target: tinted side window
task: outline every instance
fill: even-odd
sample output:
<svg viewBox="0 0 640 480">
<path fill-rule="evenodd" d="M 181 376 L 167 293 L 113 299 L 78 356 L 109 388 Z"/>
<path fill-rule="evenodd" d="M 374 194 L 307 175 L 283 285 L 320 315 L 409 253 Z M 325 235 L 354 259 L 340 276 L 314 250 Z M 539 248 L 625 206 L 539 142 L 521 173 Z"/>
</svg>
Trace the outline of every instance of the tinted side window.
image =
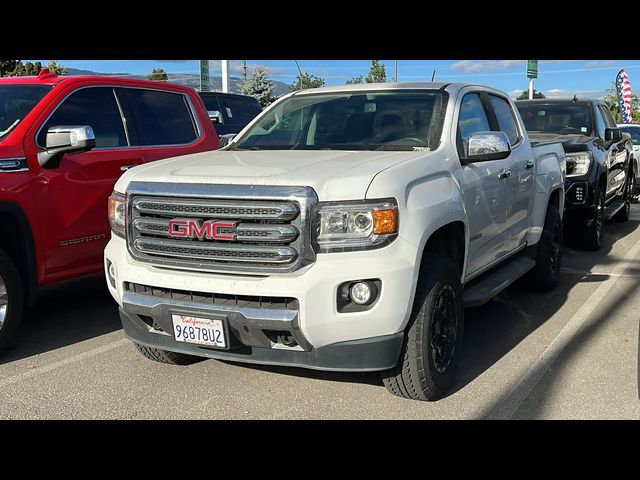
<svg viewBox="0 0 640 480">
<path fill-rule="evenodd" d="M 219 98 L 222 108 L 223 106 L 223 114 L 228 122 L 229 124 L 242 125 L 248 124 L 256 115 L 256 113 L 249 106 L 245 100 L 233 97 L 221 97 Z"/>
<path fill-rule="evenodd" d="M 596 109 L 594 113 L 596 122 L 597 135 L 601 138 L 604 139 L 604 134 L 606 125 L 603 117 L 602 112 L 600 109 Z"/>
<path fill-rule="evenodd" d="M 193 142 L 197 137 L 197 133 L 186 98 L 181 94 L 142 89 L 123 88 L 118 90 L 118 94 L 123 96 L 126 100 L 126 105 L 134 120 L 134 129 L 135 133 L 131 139 L 133 145 L 140 146 L 171 145 L 185 144 Z"/>
<path fill-rule="evenodd" d="M 606 127 L 611 128 L 615 128 L 616 124 L 611 113 L 608 108 L 602 105 L 599 105 L 599 108 L 604 118 L 605 123 Z"/>
<path fill-rule="evenodd" d="M 220 109 L 220 105 L 219 105 L 217 97 L 214 95 L 201 95 L 201 99 L 202 99 L 207 111 L 219 111 Z"/>
<path fill-rule="evenodd" d="M 500 130 L 508 135 L 510 142 L 512 146 L 519 141 L 519 134 L 513 112 L 507 101 L 499 97 L 493 95 L 489 95 L 489 99 L 497 119 Z"/>
<path fill-rule="evenodd" d="M 37 142 L 38 146 L 45 146 L 47 129 L 55 126 L 88 125 L 93 128 L 96 139 L 96 147 L 110 147 L 127 146 L 127 141 L 121 117 L 112 87 L 91 87 L 78 90 L 65 99 L 43 126 L 38 135 Z"/>
<path fill-rule="evenodd" d="M 484 131 L 491 131 L 486 113 L 481 101 L 479 94 L 474 93 L 465 95 L 462 101 L 458 122 L 459 155 L 463 157 L 467 156 L 468 139 L 474 133 Z"/>
</svg>

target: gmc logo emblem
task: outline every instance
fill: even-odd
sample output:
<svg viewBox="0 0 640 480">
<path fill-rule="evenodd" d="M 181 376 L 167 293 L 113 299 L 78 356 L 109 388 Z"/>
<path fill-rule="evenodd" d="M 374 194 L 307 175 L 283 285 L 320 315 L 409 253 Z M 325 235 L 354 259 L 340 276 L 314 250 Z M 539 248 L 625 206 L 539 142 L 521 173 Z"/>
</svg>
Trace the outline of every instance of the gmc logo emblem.
<svg viewBox="0 0 640 480">
<path fill-rule="evenodd" d="M 233 241 L 236 240 L 236 233 L 220 233 L 220 229 L 235 228 L 238 222 L 212 220 L 208 220 L 200 224 L 198 220 L 180 219 L 169 220 L 169 236 L 179 238 L 194 238 Z"/>
</svg>

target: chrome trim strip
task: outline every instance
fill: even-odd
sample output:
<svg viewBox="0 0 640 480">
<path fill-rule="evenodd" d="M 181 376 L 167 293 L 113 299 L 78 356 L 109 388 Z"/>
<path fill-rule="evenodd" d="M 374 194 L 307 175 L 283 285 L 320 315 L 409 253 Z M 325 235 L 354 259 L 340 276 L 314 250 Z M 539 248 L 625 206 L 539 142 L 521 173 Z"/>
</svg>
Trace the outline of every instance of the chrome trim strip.
<svg viewBox="0 0 640 480">
<path fill-rule="evenodd" d="M 28 171 L 29 169 L 26 157 L 10 157 L 6 158 L 0 158 L 0 172 L 5 173 L 11 173 Z M 13 165 L 9 165 L 12 163 L 13 161 Z"/>
<path fill-rule="evenodd" d="M 297 238 L 298 232 L 295 226 L 287 224 L 282 225 L 243 223 L 239 223 L 235 229 L 236 236 L 236 240 L 240 242 L 292 242 Z M 138 217 L 132 222 L 134 229 L 143 234 L 155 235 L 165 237 L 169 237 L 169 219 L 165 219 L 142 217 Z"/>
<path fill-rule="evenodd" d="M 218 219 L 232 219 L 281 220 L 285 221 L 294 219 L 299 214 L 296 206 L 290 203 L 268 203 L 247 201 L 215 200 L 208 201 L 204 200 L 192 200 L 180 198 L 164 198 L 156 200 L 145 197 L 136 197 L 132 203 L 132 207 L 139 212 L 147 214 L 170 216 L 181 216 Z M 279 213 L 246 213 L 247 210 L 279 211 Z M 228 212 L 214 212 L 218 210 L 239 210 Z M 215 210 L 211 212 L 203 212 L 202 209 Z"/>
<path fill-rule="evenodd" d="M 278 246 L 270 246 L 239 244 L 208 243 L 191 240 L 191 241 L 168 240 L 152 238 L 137 238 L 132 242 L 135 249 L 144 254 L 182 258 L 186 257 L 211 261 L 236 262 L 244 262 L 266 264 L 282 264 L 292 262 L 297 257 L 297 253 L 292 247 Z M 175 249 L 181 251 L 166 251 L 162 249 Z M 221 252 L 229 252 L 226 256 Z M 198 251 L 203 253 L 196 253 Z"/>
</svg>

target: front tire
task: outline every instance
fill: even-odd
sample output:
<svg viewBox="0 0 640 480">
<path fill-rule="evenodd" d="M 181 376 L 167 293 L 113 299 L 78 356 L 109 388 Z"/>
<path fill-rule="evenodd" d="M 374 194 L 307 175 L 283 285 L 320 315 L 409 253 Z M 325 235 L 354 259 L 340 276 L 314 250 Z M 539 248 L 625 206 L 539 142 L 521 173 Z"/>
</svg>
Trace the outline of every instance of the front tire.
<svg viewBox="0 0 640 480">
<path fill-rule="evenodd" d="M 204 360 L 204 358 L 165 350 L 147 346 L 134 342 L 134 344 L 139 352 L 148 359 L 161 363 L 175 365 L 189 365 Z"/>
<path fill-rule="evenodd" d="M 562 221 L 558 209 L 553 205 L 548 205 L 544 226 L 541 238 L 538 244 L 535 260 L 536 264 L 534 268 L 527 273 L 527 278 L 531 286 L 538 290 L 545 291 L 549 291 L 556 287 L 560 278 L 562 234 Z"/>
<path fill-rule="evenodd" d="M 446 395 L 453 383 L 462 345 L 464 314 L 460 274 L 448 258 L 431 254 L 424 261 L 424 271 L 420 274 L 413 307 L 398 364 L 393 368 L 382 372 L 383 383 L 392 394 L 406 398 L 425 401 L 431 401 L 439 399 Z"/>
<path fill-rule="evenodd" d="M 5 251 L 0 248 L 0 351 L 8 346 L 14 335 L 22 318 L 24 306 L 24 287 L 19 273 L 13 261 Z"/>
</svg>

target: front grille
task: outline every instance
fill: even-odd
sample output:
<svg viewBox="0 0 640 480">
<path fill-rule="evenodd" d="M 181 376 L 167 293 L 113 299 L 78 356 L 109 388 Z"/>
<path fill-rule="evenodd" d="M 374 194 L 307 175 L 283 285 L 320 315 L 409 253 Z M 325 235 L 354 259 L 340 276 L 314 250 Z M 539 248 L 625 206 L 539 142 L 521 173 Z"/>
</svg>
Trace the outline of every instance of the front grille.
<svg viewBox="0 0 640 480">
<path fill-rule="evenodd" d="M 309 213 L 317 198 L 311 188 L 285 187 L 235 187 L 215 185 L 181 185 L 132 183 L 128 192 L 127 242 L 131 255 L 138 260 L 152 263 L 160 267 L 177 267 L 190 269 L 261 274 L 293 271 L 312 262 L 315 258 L 309 242 Z"/>
<path fill-rule="evenodd" d="M 124 284 L 125 291 L 138 294 L 161 298 L 192 302 L 202 304 L 218 305 L 239 308 L 251 308 L 273 310 L 286 310 L 299 311 L 299 304 L 297 299 L 290 297 L 255 296 L 243 295 L 236 295 L 202 292 L 162 288 L 149 286 L 130 282 Z"/>
</svg>

